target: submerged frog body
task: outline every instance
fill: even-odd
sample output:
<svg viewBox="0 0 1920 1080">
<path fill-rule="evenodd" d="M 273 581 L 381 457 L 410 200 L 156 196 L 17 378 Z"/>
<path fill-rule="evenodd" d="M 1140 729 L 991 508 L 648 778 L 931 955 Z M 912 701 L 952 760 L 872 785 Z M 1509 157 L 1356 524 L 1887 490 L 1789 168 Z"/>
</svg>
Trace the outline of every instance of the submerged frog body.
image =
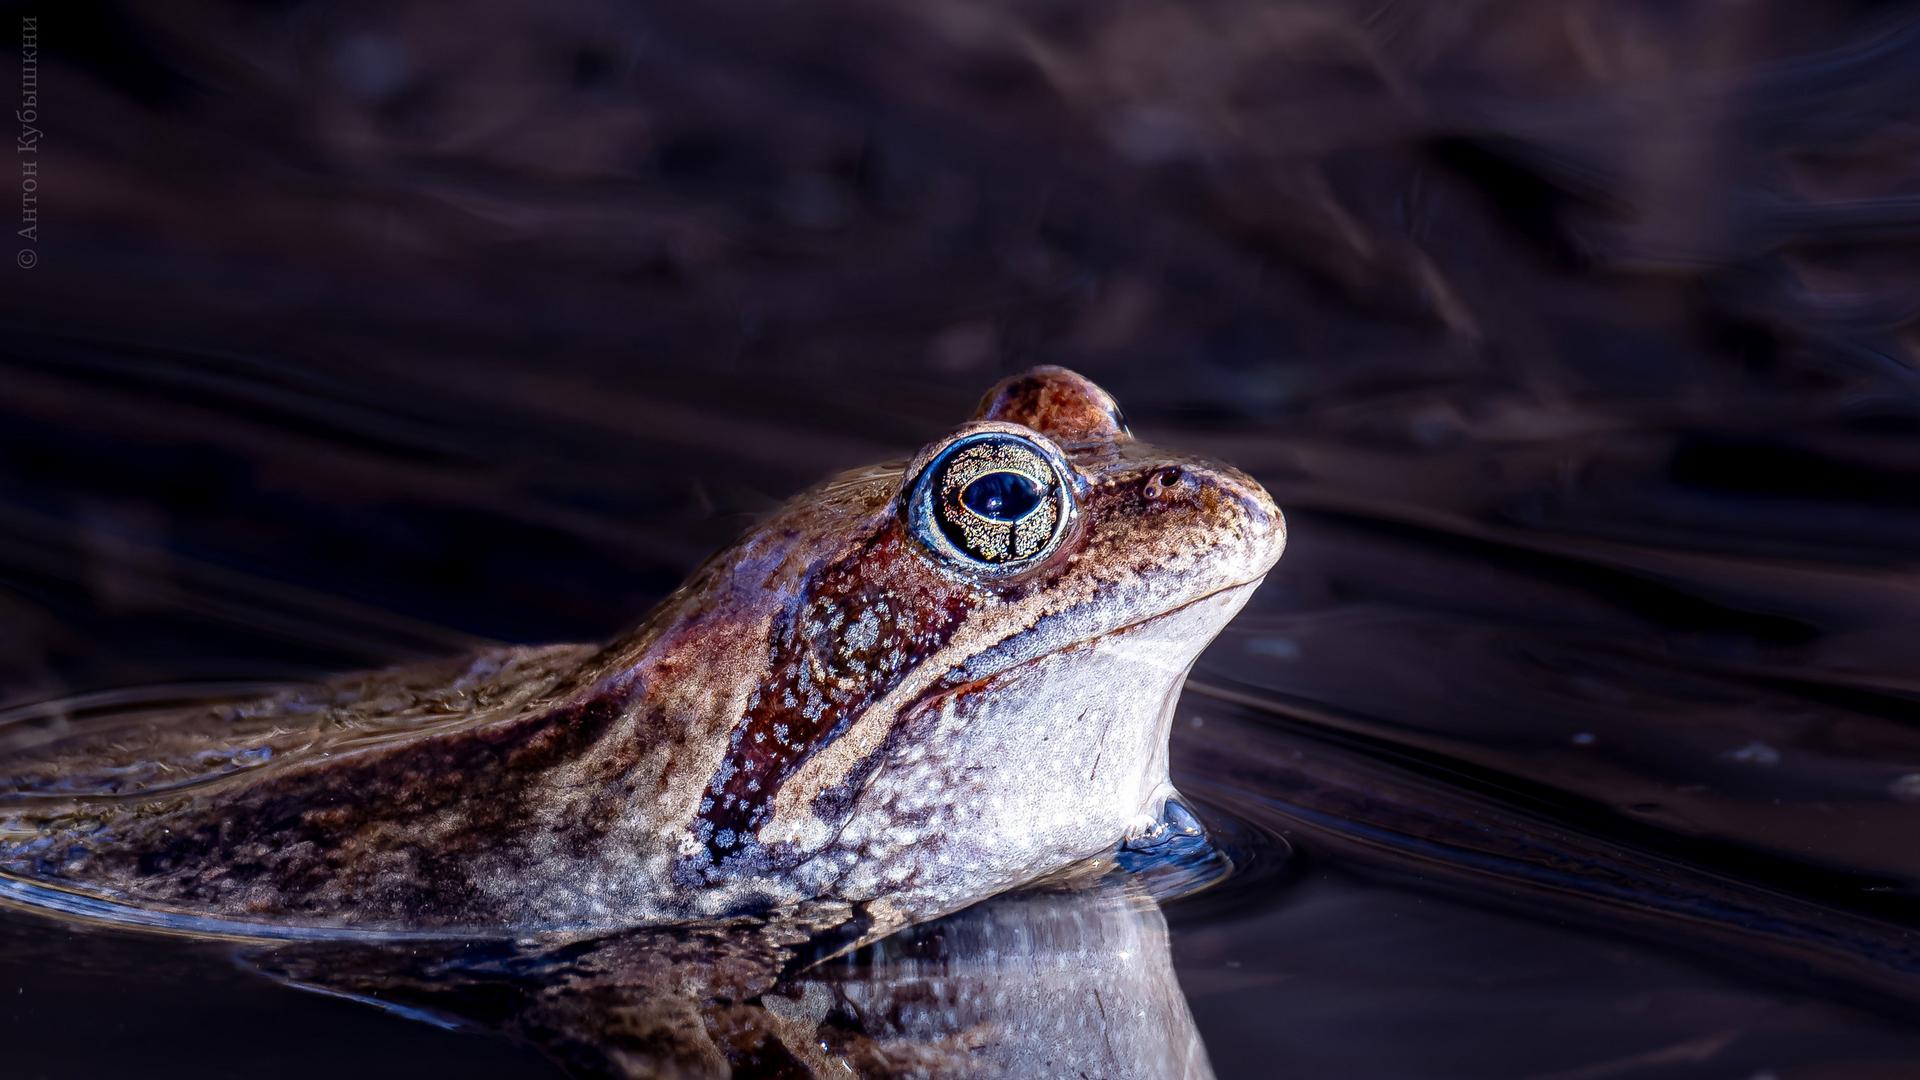
<svg viewBox="0 0 1920 1080">
<path fill-rule="evenodd" d="M 843 904 L 874 931 L 932 917 L 1098 854 L 1154 828 L 1166 798 L 1169 718 L 1189 666 L 1281 555 L 1282 516 L 1259 484 L 1233 469 L 1135 442 L 1107 394 L 1074 373 L 1045 367 L 999 384 L 970 421 L 905 462 L 846 473 L 798 497 L 698 570 L 637 629 L 608 645 L 489 650 L 475 657 L 354 676 L 241 703 L 59 734 L 38 745 L 0 748 L 0 862 L 11 875 L 117 904 L 287 926 L 459 931 L 604 928 L 732 915 L 813 901 Z"/>
</svg>

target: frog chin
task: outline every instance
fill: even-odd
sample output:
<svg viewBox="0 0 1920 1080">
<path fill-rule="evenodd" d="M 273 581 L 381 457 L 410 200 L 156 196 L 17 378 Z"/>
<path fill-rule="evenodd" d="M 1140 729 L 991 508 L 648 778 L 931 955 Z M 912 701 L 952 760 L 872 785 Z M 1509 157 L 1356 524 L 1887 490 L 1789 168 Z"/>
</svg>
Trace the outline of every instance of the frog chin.
<svg viewBox="0 0 1920 1080">
<path fill-rule="evenodd" d="M 816 865 L 835 874 L 834 891 L 845 900 L 883 901 L 904 916 L 921 919 L 1037 879 L 1083 859 L 1100 856 L 1153 826 L 1172 791 L 1168 777 L 1168 740 L 1178 696 L 1194 659 L 1245 602 L 1258 580 L 1225 587 L 1089 640 L 1045 653 L 922 702 L 902 728 L 900 742 L 861 794 L 847 824 Z"/>
</svg>

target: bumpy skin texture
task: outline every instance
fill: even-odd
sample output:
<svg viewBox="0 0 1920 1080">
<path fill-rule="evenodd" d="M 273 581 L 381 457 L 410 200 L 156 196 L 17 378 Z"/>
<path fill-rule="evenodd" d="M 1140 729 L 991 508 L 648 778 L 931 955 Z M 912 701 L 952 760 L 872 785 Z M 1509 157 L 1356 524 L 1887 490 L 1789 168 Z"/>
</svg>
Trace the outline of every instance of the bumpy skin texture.
<svg viewBox="0 0 1920 1080">
<path fill-rule="evenodd" d="M 293 925 L 411 929 L 600 928 L 736 914 L 818 899 L 857 905 L 874 929 L 930 918 L 1094 854 L 1151 825 L 1166 794 L 1167 720 L 1189 665 L 1281 554 L 1285 523 L 1263 488 L 1235 469 L 1136 443 L 1105 392 L 1064 369 L 1040 368 L 995 387 L 974 419 L 907 462 L 846 473 L 800 496 L 698 570 L 637 629 L 607 646 L 494 650 L 469 659 L 355 676 L 249 703 L 164 717 L 131 730 L 50 740 L 0 762 L 0 858 L 11 873 L 128 903 Z M 994 430 L 1030 439 L 1065 465 L 1074 509 L 1057 547 L 1015 573 L 987 574 L 934 550 L 908 519 L 915 478 L 956 437 Z"/>
</svg>

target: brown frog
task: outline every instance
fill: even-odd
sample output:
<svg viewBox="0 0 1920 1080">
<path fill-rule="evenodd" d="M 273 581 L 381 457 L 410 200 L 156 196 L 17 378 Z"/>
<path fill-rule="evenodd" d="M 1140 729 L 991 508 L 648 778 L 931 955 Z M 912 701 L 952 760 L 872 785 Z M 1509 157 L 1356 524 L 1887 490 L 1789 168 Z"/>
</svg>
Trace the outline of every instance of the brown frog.
<svg viewBox="0 0 1920 1080">
<path fill-rule="evenodd" d="M 854 911 L 865 936 L 944 913 L 1164 829 L 1170 715 L 1190 665 L 1282 554 L 1285 523 L 1263 488 L 1235 469 L 1135 442 L 1108 394 L 1063 368 L 1040 368 L 995 386 L 970 421 L 905 462 L 847 472 L 798 497 L 698 570 L 635 630 L 607 645 L 493 649 L 470 658 L 346 677 L 257 699 L 99 727 L 12 733 L 0 747 L 0 863 L 12 877 L 125 907 L 263 926 L 444 931 L 591 929 L 721 917 L 821 900 Z"/>
</svg>

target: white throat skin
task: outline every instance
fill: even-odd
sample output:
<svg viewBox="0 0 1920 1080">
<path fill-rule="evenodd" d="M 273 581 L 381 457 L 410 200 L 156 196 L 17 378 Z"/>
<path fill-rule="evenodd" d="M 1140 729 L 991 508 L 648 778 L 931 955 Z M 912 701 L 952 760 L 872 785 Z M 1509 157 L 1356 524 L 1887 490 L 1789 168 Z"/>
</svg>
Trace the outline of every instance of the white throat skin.
<svg viewBox="0 0 1920 1080">
<path fill-rule="evenodd" d="M 975 687 L 930 701 L 909 723 L 913 730 L 868 784 L 836 842 L 800 870 L 829 896 L 874 905 L 909 921 L 958 908 L 983 895 L 1027 882 L 1077 860 L 1103 854 L 1156 821 L 1172 789 L 1168 776 L 1168 743 L 1175 706 L 1192 662 L 1250 597 L 1256 582 L 1223 591 L 1121 631 L 1039 657 Z"/>
</svg>

